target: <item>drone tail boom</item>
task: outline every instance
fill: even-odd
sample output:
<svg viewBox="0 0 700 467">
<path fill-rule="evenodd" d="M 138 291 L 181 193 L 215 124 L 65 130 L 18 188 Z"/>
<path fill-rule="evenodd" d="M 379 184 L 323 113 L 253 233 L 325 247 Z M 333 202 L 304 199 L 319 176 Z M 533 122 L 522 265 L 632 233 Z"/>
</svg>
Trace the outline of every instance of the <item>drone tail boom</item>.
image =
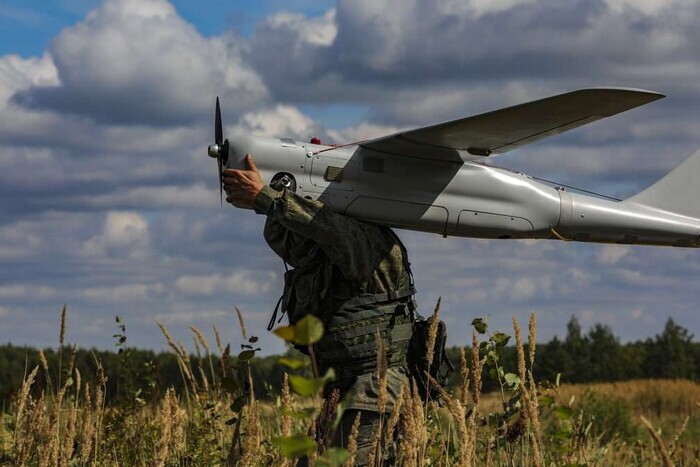
<svg viewBox="0 0 700 467">
<path fill-rule="evenodd" d="M 626 203 L 643 205 L 683 216 L 700 219 L 700 149 L 673 170 L 648 188 L 625 201 Z"/>
</svg>

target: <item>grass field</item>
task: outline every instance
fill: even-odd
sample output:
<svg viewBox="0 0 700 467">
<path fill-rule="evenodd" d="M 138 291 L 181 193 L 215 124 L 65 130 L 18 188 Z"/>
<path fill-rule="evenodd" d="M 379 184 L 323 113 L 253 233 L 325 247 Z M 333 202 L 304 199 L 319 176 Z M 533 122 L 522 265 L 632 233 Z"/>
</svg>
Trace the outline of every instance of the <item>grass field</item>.
<svg viewBox="0 0 700 467">
<path fill-rule="evenodd" d="M 308 454 L 313 465 L 352 465 L 353 442 L 345 449 L 321 449 L 309 434 L 322 402 L 318 394 L 324 381 L 293 374 L 301 362 L 288 361 L 291 377 L 274 400 L 256 400 L 252 394 L 249 362 L 255 349 L 244 350 L 236 359 L 225 356 L 218 367 L 207 362 L 210 350 L 204 335 L 197 336 L 199 358 L 191 358 L 185 348 L 169 339 L 166 328 L 162 328 L 179 362 L 186 389 L 180 395 L 170 388 L 162 398 L 146 401 L 136 393 L 109 408 L 104 402 L 105 379 L 98 366 L 95 384 L 88 384 L 67 358 L 52 389 L 37 394 L 32 388 L 39 372 L 55 374 L 45 363 L 31 370 L 11 404 L 3 409 L 0 420 L 0 465 L 66 466 L 71 465 L 294 465 L 294 458 Z M 514 335 L 518 352 L 518 368 L 501 368 L 497 351 L 508 342 L 503 333 L 475 332 L 473 345 L 462 352 L 460 388 L 453 394 L 444 393 L 442 406 L 430 401 L 426 406 L 407 384 L 399 400 L 400 410 L 381 419 L 387 432 L 396 434 L 400 465 L 698 465 L 700 461 L 700 383 L 681 380 L 641 380 L 604 384 L 536 384 L 529 370 L 535 362 L 536 345 L 523 346 L 518 324 L 514 322 Z M 309 343 L 318 337 L 312 326 L 279 332 L 289 341 Z M 500 392 L 481 394 L 481 374 L 494 370 L 500 382 Z M 379 466 L 388 439 L 378 439 L 372 455 Z M 529 325 L 528 340 L 535 344 L 535 317 Z"/>
</svg>

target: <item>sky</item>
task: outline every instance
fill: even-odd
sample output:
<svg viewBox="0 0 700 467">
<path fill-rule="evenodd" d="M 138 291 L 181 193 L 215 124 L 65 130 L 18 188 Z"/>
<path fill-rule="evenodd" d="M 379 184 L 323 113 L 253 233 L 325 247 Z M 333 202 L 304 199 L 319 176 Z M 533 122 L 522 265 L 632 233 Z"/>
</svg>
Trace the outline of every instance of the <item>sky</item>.
<svg viewBox="0 0 700 467">
<path fill-rule="evenodd" d="M 623 198 L 645 189 L 700 147 L 700 34 L 694 22 L 700 15 L 700 3 L 690 0 L 323 0 L 263 1 L 59 0 L 51 2 L 0 0 L 0 342 L 44 347 L 57 346 L 61 305 L 68 306 L 67 341 L 85 347 L 114 348 L 115 315 L 125 320 L 129 345 L 160 350 L 166 348 L 155 322 L 161 320 L 176 338 L 191 344 L 190 325 L 200 328 L 213 340 L 212 324 L 235 346 L 242 342 L 233 307 L 239 307 L 265 353 L 282 352 L 285 345 L 264 329 L 282 288 L 283 264 L 263 242 L 263 217 L 219 204 L 216 165 L 205 153 L 213 140 L 214 97 L 221 97 L 226 136 L 244 133 L 306 140 L 316 135 L 326 142 L 345 143 L 500 108 L 587 86 L 623 86 L 665 93 L 665 99 L 489 160 L 492 164 Z M 623 342 L 659 334 L 669 316 L 698 336 L 700 332 L 699 258 L 697 250 L 558 242 L 481 240 L 399 231 L 410 252 L 422 314 L 428 314 L 442 296 L 441 317 L 447 322 L 450 345 L 469 343 L 471 319 L 488 314 L 491 328 L 508 332 L 513 314 L 522 322 L 535 311 L 540 342 L 564 334 L 567 321 L 575 315 L 585 329 L 596 323 L 610 325 Z"/>
</svg>

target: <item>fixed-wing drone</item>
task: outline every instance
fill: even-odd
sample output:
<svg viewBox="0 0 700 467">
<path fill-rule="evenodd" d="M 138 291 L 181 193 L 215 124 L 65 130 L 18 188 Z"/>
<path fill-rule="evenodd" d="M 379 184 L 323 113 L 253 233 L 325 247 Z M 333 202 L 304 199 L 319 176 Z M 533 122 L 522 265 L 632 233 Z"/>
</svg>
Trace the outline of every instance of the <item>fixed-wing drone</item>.
<svg viewBox="0 0 700 467">
<path fill-rule="evenodd" d="M 622 201 L 569 192 L 562 188 L 551 186 L 519 172 L 487 165 L 483 162 L 490 157 L 660 99 L 663 95 L 649 91 L 620 88 L 593 88 L 575 91 L 486 113 L 398 133 L 349 145 L 333 146 L 283 139 L 247 136 L 224 141 L 218 97 L 216 107 L 215 144 L 210 146 L 207 153 L 218 161 L 220 178 L 223 168 L 243 168 L 245 155 L 251 153 L 265 181 L 281 183 L 303 197 L 318 199 L 338 213 L 382 225 L 454 236 L 507 239 L 556 239 L 589 242 L 700 247 L 700 150 L 645 191 Z"/>
</svg>

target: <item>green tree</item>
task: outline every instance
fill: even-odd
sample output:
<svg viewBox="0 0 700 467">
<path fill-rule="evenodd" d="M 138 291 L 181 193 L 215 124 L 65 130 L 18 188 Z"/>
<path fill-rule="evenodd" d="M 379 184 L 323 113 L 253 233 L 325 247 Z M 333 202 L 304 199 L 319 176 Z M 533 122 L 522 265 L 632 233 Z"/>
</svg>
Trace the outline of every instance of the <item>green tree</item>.
<svg viewBox="0 0 700 467">
<path fill-rule="evenodd" d="M 565 370 L 570 365 L 571 357 L 566 349 L 564 344 L 556 335 L 550 342 L 537 346 L 537 355 L 535 363 L 535 379 L 538 381 L 546 380 L 551 382 L 556 381 L 557 375 Z"/>
<path fill-rule="evenodd" d="M 613 381 L 622 379 L 620 371 L 623 358 L 619 341 L 614 335 L 610 327 L 602 324 L 595 324 L 588 333 L 587 338 L 589 356 L 595 356 L 588 361 L 588 379 L 591 381 Z"/>
<path fill-rule="evenodd" d="M 669 318 L 662 333 L 655 336 L 653 340 L 647 340 L 648 352 L 646 364 L 647 376 L 657 378 L 680 378 L 697 379 L 698 371 L 695 360 L 695 350 L 692 342 L 693 336 L 687 329 L 676 324 L 673 319 Z"/>
<path fill-rule="evenodd" d="M 589 347 L 587 339 L 583 336 L 580 324 L 576 317 L 572 316 L 570 320 L 567 324 L 567 335 L 564 341 L 563 347 L 568 357 L 566 364 L 561 370 L 567 382 L 581 382 L 590 380 L 589 365 Z"/>
</svg>

